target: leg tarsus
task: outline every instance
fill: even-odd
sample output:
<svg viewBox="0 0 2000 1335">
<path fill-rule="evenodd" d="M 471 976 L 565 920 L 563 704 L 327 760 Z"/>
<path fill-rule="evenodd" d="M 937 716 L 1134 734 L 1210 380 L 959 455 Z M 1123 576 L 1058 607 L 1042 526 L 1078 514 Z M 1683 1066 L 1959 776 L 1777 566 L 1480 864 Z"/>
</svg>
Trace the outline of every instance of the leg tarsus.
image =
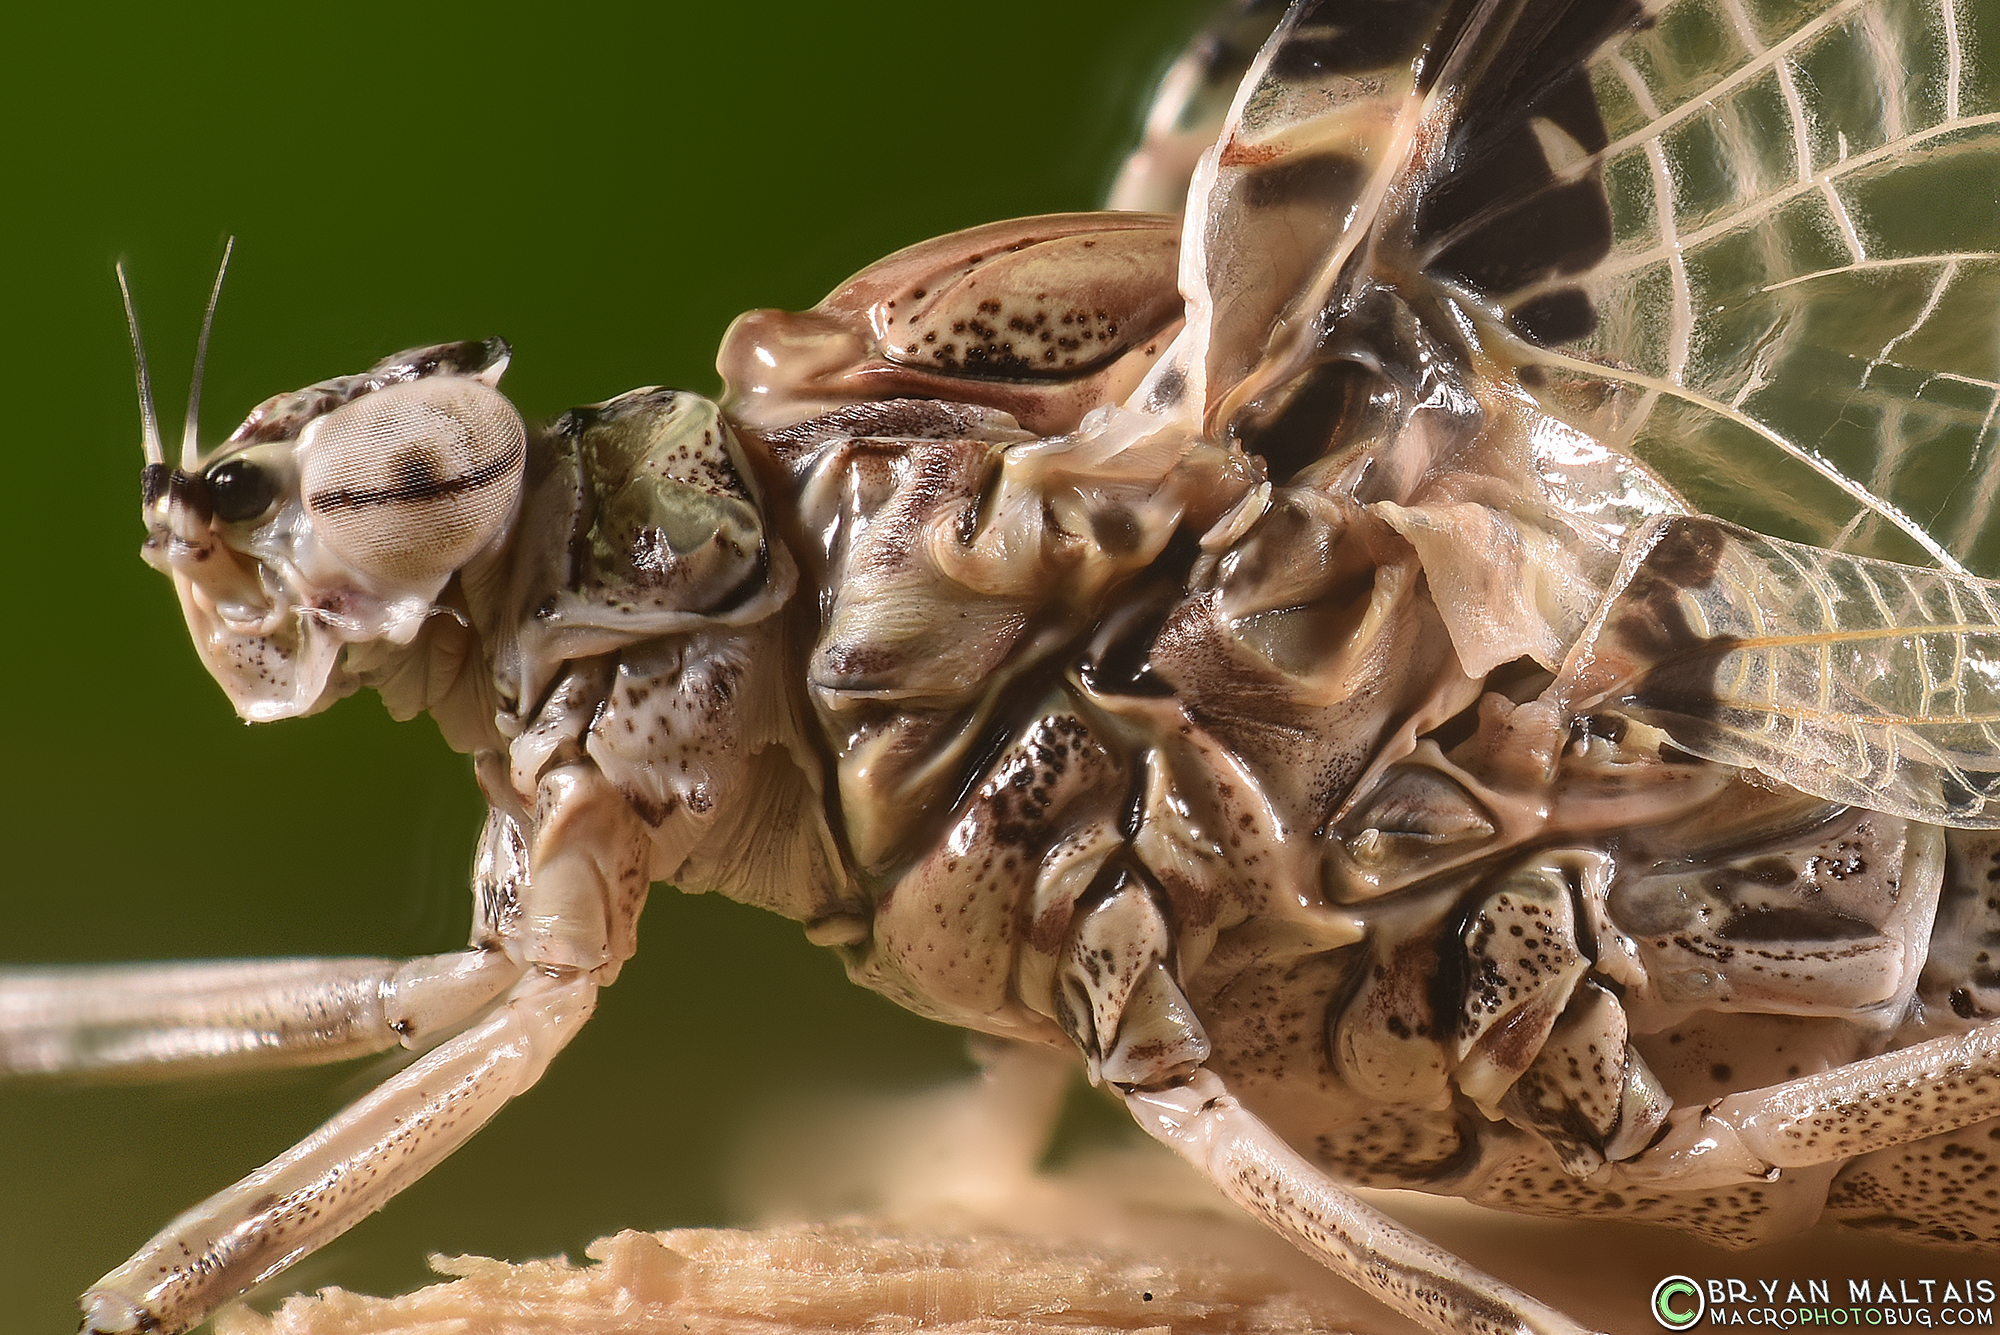
<svg viewBox="0 0 2000 1335">
<path fill-rule="evenodd" d="M 84 1295 L 81 1303 L 84 1314 L 79 1335 L 116 1335 L 120 1332 L 148 1329 L 144 1324 L 146 1314 L 127 1300 L 114 1294 L 94 1290 Z"/>
</svg>

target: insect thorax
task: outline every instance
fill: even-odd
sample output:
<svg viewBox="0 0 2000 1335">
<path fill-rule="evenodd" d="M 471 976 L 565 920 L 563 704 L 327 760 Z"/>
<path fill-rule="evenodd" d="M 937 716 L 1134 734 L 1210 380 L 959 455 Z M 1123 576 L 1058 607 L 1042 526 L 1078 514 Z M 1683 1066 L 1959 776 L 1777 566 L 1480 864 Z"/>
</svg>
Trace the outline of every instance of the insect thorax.
<svg viewBox="0 0 2000 1335">
<path fill-rule="evenodd" d="M 855 977 L 923 1013 L 996 1033 L 1109 1048 L 1068 986 L 1094 915 L 1140 886 L 1171 928 L 1167 959 L 1206 1031 L 1210 1066 L 1281 1132 L 1349 1180 L 1443 1190 L 1517 1209 L 1688 1220 L 1681 1202 L 1586 1181 L 1649 1144 L 1673 1107 L 1827 1068 L 1886 1047 L 1911 1017 L 1947 858 L 1940 830 L 1808 797 L 1686 753 L 1666 733 L 1606 709 L 1573 717 L 1554 690 L 1560 666 L 1525 655 L 1467 671 L 1468 641 L 1430 564 L 1522 513 L 1421 494 L 1368 502 L 1305 477 L 1266 492 L 1241 453 L 1138 433 L 1089 457 L 1071 442 L 1032 441 L 1003 415 L 964 405 L 901 401 L 842 410 L 754 440 L 774 493 L 798 498 L 783 522 L 803 553 L 804 686 L 827 759 L 836 835 L 870 918 L 845 946 Z M 1735 1244 L 1793 1227 L 1820 1209 L 1830 1171 L 1728 1193 L 1702 1229 Z"/>
</svg>

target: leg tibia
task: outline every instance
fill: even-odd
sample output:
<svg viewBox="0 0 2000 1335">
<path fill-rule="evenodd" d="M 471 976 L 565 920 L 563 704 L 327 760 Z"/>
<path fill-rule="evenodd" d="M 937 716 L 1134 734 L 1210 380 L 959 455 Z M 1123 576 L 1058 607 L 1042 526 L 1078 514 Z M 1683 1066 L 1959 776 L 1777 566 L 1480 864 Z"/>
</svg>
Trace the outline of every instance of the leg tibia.
<svg viewBox="0 0 2000 1335">
<path fill-rule="evenodd" d="M 591 1013 L 597 988 L 587 977 L 537 975 L 522 981 L 508 1001 L 475 1027 L 441 1045 L 366 1095 L 279 1158 L 173 1221 L 124 1265 L 106 1276 L 84 1296 L 85 1331 L 95 1335 L 172 1335 L 198 1323 L 216 1306 L 352 1227 L 458 1147 L 515 1096 L 529 1087 Z"/>
</svg>

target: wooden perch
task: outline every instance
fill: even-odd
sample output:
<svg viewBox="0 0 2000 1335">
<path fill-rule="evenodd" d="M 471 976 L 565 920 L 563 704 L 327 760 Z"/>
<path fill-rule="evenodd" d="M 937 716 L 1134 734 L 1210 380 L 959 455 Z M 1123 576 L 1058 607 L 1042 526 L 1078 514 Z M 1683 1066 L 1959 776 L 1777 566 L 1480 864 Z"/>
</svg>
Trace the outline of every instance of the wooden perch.
<svg viewBox="0 0 2000 1335">
<path fill-rule="evenodd" d="M 456 1278 L 395 1299 L 370 1298 L 333 1289 L 313 1297 L 293 1296 L 268 1318 L 236 1306 L 217 1316 L 216 1335 L 671 1335 L 799 1335 L 866 1330 L 875 1335 L 920 1331 L 952 1335 L 1097 1335 L 1166 1328 L 1176 1331 L 1356 1333 L 1351 1317 L 1332 1302 L 1292 1293 L 1279 1273 L 1212 1258 L 1160 1257 L 1059 1245 L 1002 1233 L 904 1230 L 855 1222 L 738 1230 L 688 1229 L 654 1234 L 626 1231 L 589 1247 L 594 1264 L 576 1265 L 560 1258 L 515 1265 L 479 1257 L 433 1258 L 434 1268 Z"/>
</svg>

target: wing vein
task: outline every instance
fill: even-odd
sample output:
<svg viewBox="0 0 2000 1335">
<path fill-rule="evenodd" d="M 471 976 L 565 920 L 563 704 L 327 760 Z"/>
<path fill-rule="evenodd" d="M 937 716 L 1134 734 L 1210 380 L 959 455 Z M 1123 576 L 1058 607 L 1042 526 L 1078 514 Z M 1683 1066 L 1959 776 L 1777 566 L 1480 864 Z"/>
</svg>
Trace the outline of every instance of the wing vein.
<svg viewBox="0 0 2000 1335">
<path fill-rule="evenodd" d="M 1867 4 L 1870 0 L 1844 0 L 1764 52 L 1760 58 L 1744 64 L 1725 77 L 1686 98 L 1674 111 L 1651 118 L 1644 127 L 1612 143 L 1595 156 L 1600 160 L 1608 160 L 1643 143 L 1660 137 L 1668 130 L 1710 106 L 1729 93 L 1746 84 L 1798 48 L 1832 27 L 1851 13 Z"/>
<path fill-rule="evenodd" d="M 1790 457 L 1812 469 L 1862 507 L 1873 512 L 1905 534 L 1943 568 L 1955 574 L 1968 574 L 1960 562 L 1899 508 L 1878 497 L 1817 454 L 1791 442 L 1768 425 L 1735 408 L 1680 384 L 1628 367 L 1614 366 L 1550 350 L 1523 346 L 1520 355 L 1524 364 L 1536 362 L 1657 392 L 1707 410 L 1763 438 Z"/>
<path fill-rule="evenodd" d="M 1739 228 L 1759 222 L 1798 195 L 1895 154 L 1901 154 L 1922 143 L 1952 133 L 2000 123 L 2000 111 L 1935 125 L 1862 154 L 1842 158 L 1804 183 L 1796 183 L 1743 202 L 1741 206 L 1678 238 L 1681 248 L 1697 247 Z M 1592 274 L 1600 282 L 1666 259 L 1665 249 L 1657 246 L 1608 259 Z"/>
</svg>

